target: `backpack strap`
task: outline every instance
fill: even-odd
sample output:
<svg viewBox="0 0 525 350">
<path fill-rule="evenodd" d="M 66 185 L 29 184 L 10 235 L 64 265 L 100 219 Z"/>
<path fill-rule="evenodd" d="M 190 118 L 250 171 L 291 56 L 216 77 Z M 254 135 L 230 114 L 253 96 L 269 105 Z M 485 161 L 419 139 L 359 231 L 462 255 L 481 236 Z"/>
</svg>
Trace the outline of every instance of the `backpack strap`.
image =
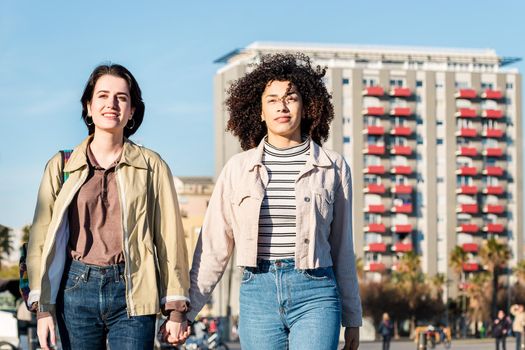
<svg viewBox="0 0 525 350">
<path fill-rule="evenodd" d="M 62 150 L 60 151 L 62 158 L 62 184 L 67 180 L 69 176 L 69 172 L 65 172 L 64 169 L 73 151 L 74 150 L 68 149 L 66 150 Z"/>
</svg>

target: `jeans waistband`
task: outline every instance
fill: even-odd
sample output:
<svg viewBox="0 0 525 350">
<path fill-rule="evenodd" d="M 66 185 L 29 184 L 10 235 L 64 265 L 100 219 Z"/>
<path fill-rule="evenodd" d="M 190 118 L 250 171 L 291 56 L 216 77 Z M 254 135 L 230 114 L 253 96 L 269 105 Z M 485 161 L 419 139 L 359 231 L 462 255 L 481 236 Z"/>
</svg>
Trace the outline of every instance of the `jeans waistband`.
<svg viewBox="0 0 525 350">
<path fill-rule="evenodd" d="M 90 278 L 103 278 L 107 276 L 112 277 L 117 281 L 119 280 L 119 276 L 124 274 L 125 270 L 125 265 L 124 263 L 102 266 L 87 264 L 77 260 L 70 260 L 66 265 L 65 271 L 69 273 L 72 272 L 81 275 L 86 282 Z"/>
<path fill-rule="evenodd" d="M 259 259 L 257 262 L 257 267 L 246 267 L 246 269 L 255 273 L 262 273 L 271 271 L 282 270 L 288 270 L 295 269 L 295 263 L 294 259 L 289 259 L 267 260 Z"/>
</svg>

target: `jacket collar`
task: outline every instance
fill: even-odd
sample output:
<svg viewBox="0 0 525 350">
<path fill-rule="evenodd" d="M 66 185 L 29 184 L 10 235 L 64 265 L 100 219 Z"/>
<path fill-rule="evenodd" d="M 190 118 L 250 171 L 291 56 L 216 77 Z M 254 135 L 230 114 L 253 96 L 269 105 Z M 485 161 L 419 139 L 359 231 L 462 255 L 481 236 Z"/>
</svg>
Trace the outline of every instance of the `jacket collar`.
<svg viewBox="0 0 525 350">
<path fill-rule="evenodd" d="M 316 143 L 310 139 L 310 153 L 308 163 L 314 166 L 321 167 L 328 167 L 332 166 L 333 162 L 323 148 Z M 257 166 L 262 166 L 262 159 L 264 151 L 265 136 L 260 142 L 257 148 L 253 149 L 248 163 L 250 172 Z"/>
<path fill-rule="evenodd" d="M 119 163 L 126 164 L 138 168 L 147 169 L 147 164 L 141 151 L 141 147 L 126 138 L 125 137 L 121 158 Z M 90 135 L 79 145 L 75 149 L 71 155 L 64 169 L 65 172 L 72 172 L 88 165 L 87 154 L 87 149 L 94 135 Z"/>
</svg>

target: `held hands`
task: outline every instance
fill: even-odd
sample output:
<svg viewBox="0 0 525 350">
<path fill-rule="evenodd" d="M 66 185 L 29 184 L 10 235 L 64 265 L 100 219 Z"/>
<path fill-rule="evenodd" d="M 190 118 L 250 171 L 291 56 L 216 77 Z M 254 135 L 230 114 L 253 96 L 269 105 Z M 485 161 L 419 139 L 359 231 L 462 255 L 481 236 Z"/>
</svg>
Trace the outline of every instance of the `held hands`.
<svg viewBox="0 0 525 350">
<path fill-rule="evenodd" d="M 39 318 L 37 321 L 37 333 L 41 349 L 46 350 L 52 349 L 56 347 L 56 340 L 55 327 L 52 315 L 50 315 L 45 317 Z M 48 337 L 50 338 L 51 344 L 48 343 Z"/>
<path fill-rule="evenodd" d="M 160 328 L 159 333 L 161 335 L 161 339 L 165 342 L 169 343 L 172 345 L 178 345 L 182 344 L 186 341 L 190 334 L 190 327 L 187 321 L 181 323 L 173 321 L 170 321 L 169 319 L 164 322 Z"/>
<path fill-rule="evenodd" d="M 344 350 L 357 350 L 359 346 L 359 328 L 357 327 L 346 327 L 345 330 L 344 335 L 345 343 L 343 349 Z"/>
</svg>

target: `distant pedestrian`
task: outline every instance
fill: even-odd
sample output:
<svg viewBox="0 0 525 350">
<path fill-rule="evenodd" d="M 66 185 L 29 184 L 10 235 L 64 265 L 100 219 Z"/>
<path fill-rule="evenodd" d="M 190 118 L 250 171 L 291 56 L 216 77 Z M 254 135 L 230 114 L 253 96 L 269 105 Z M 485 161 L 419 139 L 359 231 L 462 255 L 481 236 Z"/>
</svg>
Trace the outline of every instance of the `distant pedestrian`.
<svg viewBox="0 0 525 350">
<path fill-rule="evenodd" d="M 523 329 L 525 325 L 525 316 L 524 309 L 523 305 L 516 304 L 511 306 L 510 312 L 514 316 L 514 320 L 512 325 L 512 329 L 516 339 L 516 350 L 521 350 L 521 343 L 523 336 Z"/>
<path fill-rule="evenodd" d="M 505 315 L 504 311 L 499 310 L 497 317 L 493 322 L 492 331 L 492 335 L 494 336 L 496 343 L 496 350 L 500 350 L 500 344 L 502 344 L 502 350 L 506 350 L 506 338 L 510 330 L 511 326 L 511 321 L 509 317 Z"/>
<path fill-rule="evenodd" d="M 390 342 L 393 335 L 394 328 L 388 313 L 384 313 L 382 317 L 382 320 L 379 326 L 378 331 L 382 338 L 382 350 L 389 350 L 390 346 Z"/>
</svg>

